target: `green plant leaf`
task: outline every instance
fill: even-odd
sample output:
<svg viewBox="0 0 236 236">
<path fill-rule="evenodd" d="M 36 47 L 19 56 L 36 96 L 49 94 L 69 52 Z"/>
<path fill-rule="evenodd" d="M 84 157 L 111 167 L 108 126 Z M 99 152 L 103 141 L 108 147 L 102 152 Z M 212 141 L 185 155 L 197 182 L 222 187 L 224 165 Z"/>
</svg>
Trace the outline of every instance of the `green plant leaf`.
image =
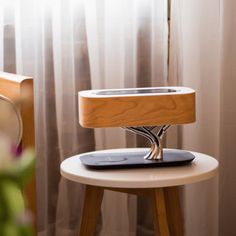
<svg viewBox="0 0 236 236">
<path fill-rule="evenodd" d="M 15 220 L 16 216 L 21 213 L 24 209 L 24 201 L 20 188 L 15 183 L 10 180 L 6 180 L 2 182 L 0 182 L 0 189 L 1 199 L 0 203 L 1 205 L 0 207 L 5 210 L 2 213 L 5 218 L 5 220 Z"/>
</svg>

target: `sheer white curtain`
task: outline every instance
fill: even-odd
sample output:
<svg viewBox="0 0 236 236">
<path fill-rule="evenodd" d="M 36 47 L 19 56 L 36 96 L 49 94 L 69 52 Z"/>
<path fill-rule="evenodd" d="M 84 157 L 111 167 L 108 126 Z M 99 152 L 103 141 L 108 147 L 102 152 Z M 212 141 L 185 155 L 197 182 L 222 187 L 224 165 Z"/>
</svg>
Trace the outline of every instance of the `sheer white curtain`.
<svg viewBox="0 0 236 236">
<path fill-rule="evenodd" d="M 219 139 L 220 103 L 220 92 L 219 88 L 220 80 L 220 66 L 219 62 L 220 56 L 220 20 L 219 16 L 220 8 L 219 1 L 180 1 L 180 5 L 179 14 L 181 14 L 181 45 L 182 61 L 181 65 L 182 75 L 182 83 L 197 90 L 197 122 L 193 125 L 183 127 L 183 134 L 182 147 L 185 149 L 195 150 L 209 154 L 219 159 Z M 189 186 L 184 189 L 186 229 L 187 235 L 218 235 L 218 185 L 217 180 L 212 180 Z"/>
<path fill-rule="evenodd" d="M 188 186 L 183 192 L 184 200 L 183 204 L 185 209 L 186 234 L 191 236 L 198 235 L 213 235 L 228 236 L 236 234 L 234 215 L 236 208 L 235 197 L 236 191 L 234 186 L 236 180 L 235 167 L 236 162 L 235 155 L 236 151 L 235 146 L 236 128 L 235 130 L 236 110 L 235 104 L 236 96 L 234 90 L 236 83 L 235 76 L 236 46 L 235 39 L 236 35 L 234 30 L 236 22 L 235 12 L 236 8 L 236 2 L 233 0 L 226 1 L 222 0 L 178 0 L 173 2 L 172 20 L 174 29 L 173 28 L 172 60 L 171 67 L 172 75 L 177 77 L 180 84 L 195 88 L 197 92 L 197 120 L 196 124 L 183 127 L 182 134 L 182 148 L 204 152 L 214 156 L 219 160 L 220 164 L 219 178 L 212 181 Z"/>
<path fill-rule="evenodd" d="M 193 150 L 210 154 L 218 159 L 220 158 L 220 104 L 220 86 L 221 74 L 220 63 L 221 13 L 220 1 L 209 0 L 203 1 L 197 1 L 191 0 L 189 1 L 181 0 L 179 1 L 173 1 L 172 16 L 173 27 L 172 38 L 172 48 L 173 50 L 171 68 L 172 72 L 171 76 L 177 76 L 179 85 L 190 86 L 195 89 L 197 94 L 196 100 L 197 108 L 196 112 L 197 116 L 197 121 L 195 124 L 182 126 L 181 137 L 182 135 L 180 146 L 184 149 Z M 183 189 L 183 201 L 186 235 L 197 236 L 218 235 L 219 205 L 219 195 L 218 180 L 216 179 L 188 186 Z"/>
<path fill-rule="evenodd" d="M 97 149 L 126 146 L 126 137 L 124 132 L 115 129 L 99 130 L 94 134 L 93 130 L 83 129 L 78 125 L 77 102 L 77 91 L 92 88 L 110 88 L 161 85 L 167 84 L 167 0 L 161 0 L 63 0 L 20 0 L 0 0 L 0 69 L 5 71 L 31 75 L 34 77 L 35 87 L 35 99 L 36 125 L 37 167 L 38 223 L 39 235 L 77 235 L 83 195 L 83 186 L 66 181 L 60 177 L 59 164 L 63 159 L 76 153 Z M 127 195 L 108 193 L 105 196 L 102 213 L 102 220 L 100 224 L 100 235 L 136 235 L 137 217 L 136 200 Z M 152 230 L 144 227 L 137 235 L 151 235 Z"/>
</svg>

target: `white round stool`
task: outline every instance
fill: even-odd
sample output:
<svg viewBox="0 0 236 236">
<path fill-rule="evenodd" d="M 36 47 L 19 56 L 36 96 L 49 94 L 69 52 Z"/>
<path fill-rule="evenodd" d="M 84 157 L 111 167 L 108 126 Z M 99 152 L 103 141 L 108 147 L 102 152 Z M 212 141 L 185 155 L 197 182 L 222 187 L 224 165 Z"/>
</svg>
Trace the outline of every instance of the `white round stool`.
<svg viewBox="0 0 236 236">
<path fill-rule="evenodd" d="M 148 196 L 151 200 L 153 205 L 154 217 L 155 235 L 164 236 L 169 235 L 180 236 L 184 235 L 183 226 L 183 221 L 179 202 L 179 198 L 177 186 L 184 185 L 201 181 L 211 178 L 216 175 L 218 167 L 218 161 L 209 155 L 195 152 L 191 152 L 196 158 L 188 165 L 172 167 L 150 168 L 120 169 L 100 170 L 88 169 L 80 162 L 80 157 L 86 154 L 76 155 L 64 160 L 61 164 L 61 175 L 72 181 L 78 182 L 86 185 L 86 189 L 83 212 L 80 231 L 80 236 L 90 236 L 94 235 L 99 214 L 104 191 L 105 189 L 115 191 Z M 99 151 L 93 152 L 94 155 L 109 152 L 129 152 L 129 153 L 146 150 L 142 148 L 137 149 L 119 149 Z"/>
</svg>

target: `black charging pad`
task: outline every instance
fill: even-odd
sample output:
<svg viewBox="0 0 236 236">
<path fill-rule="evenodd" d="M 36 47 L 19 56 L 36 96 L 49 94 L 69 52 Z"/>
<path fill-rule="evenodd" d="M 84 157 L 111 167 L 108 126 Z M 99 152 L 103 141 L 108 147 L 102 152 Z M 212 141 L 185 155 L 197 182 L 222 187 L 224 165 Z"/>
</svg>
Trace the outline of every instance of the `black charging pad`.
<svg viewBox="0 0 236 236">
<path fill-rule="evenodd" d="M 142 150 L 131 152 L 109 152 L 109 151 L 101 153 L 102 152 L 95 152 L 86 154 L 86 153 L 79 157 L 81 161 L 86 167 L 94 169 L 110 169 L 133 168 L 159 167 L 178 166 L 185 165 L 191 162 L 195 157 L 193 154 L 187 151 L 179 150 L 167 149 L 163 149 L 163 160 L 147 160 L 143 157 L 149 152 L 146 150 Z"/>
</svg>

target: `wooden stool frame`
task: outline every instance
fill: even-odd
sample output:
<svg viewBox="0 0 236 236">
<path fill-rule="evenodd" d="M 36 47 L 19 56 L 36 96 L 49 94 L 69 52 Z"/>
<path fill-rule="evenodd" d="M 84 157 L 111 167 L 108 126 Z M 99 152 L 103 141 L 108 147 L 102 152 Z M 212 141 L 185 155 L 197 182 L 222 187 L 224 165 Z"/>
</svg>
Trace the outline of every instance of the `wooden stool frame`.
<svg viewBox="0 0 236 236">
<path fill-rule="evenodd" d="M 100 213 L 101 205 L 103 197 L 104 190 L 108 190 L 125 193 L 148 197 L 151 202 L 153 211 L 154 221 L 155 236 L 183 236 L 184 234 L 183 219 L 179 200 L 178 187 L 151 188 L 143 189 L 144 188 L 136 189 L 115 188 L 99 187 L 90 185 L 86 185 L 85 197 L 82 216 L 81 221 L 80 232 L 79 236 L 93 236 L 95 233 L 98 220 Z"/>
</svg>

